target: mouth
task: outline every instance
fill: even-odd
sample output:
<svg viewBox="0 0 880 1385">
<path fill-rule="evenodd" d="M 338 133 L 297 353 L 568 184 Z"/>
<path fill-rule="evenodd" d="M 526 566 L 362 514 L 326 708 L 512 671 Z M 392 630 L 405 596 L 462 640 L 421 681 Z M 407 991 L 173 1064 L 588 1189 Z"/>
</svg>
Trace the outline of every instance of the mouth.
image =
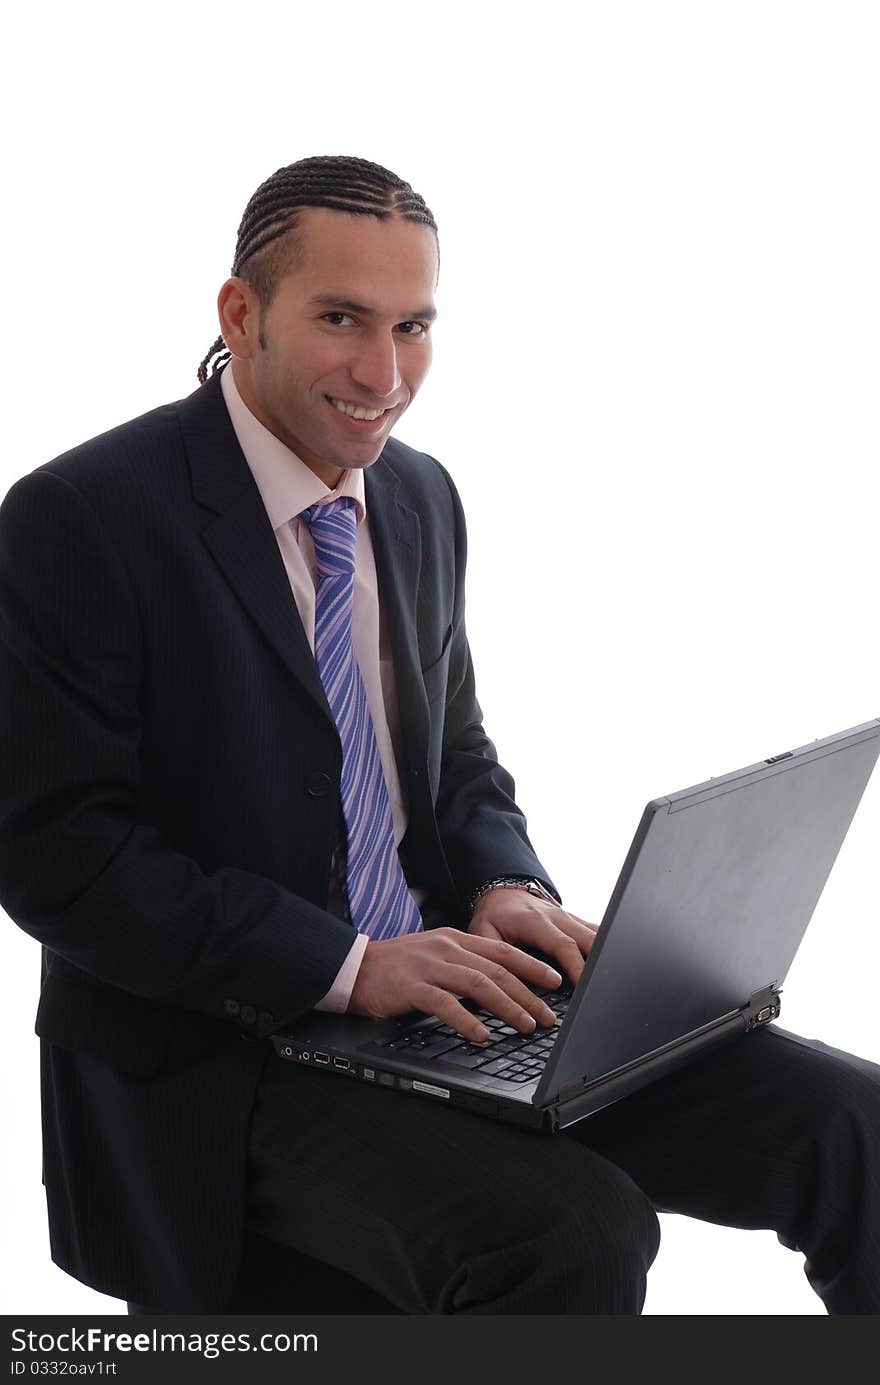
<svg viewBox="0 0 880 1385">
<path fill-rule="evenodd" d="M 371 409 L 329 396 L 324 396 L 329 405 L 345 424 L 355 431 L 370 433 L 378 433 L 383 429 L 394 412 L 394 408 L 378 410 Z"/>
</svg>

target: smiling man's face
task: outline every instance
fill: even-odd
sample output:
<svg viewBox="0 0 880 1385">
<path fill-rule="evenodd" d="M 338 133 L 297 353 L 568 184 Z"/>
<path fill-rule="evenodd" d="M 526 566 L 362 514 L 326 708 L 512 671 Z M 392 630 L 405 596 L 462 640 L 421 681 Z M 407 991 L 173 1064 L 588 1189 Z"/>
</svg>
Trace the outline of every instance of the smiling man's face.
<svg viewBox="0 0 880 1385">
<path fill-rule="evenodd" d="M 228 279 L 219 292 L 218 307 L 224 339 L 234 358 L 230 366 L 241 397 L 258 419 L 332 489 L 347 469 L 369 466 L 379 455 L 395 422 L 413 400 L 430 366 L 432 350 L 430 332 L 439 262 L 436 235 L 430 227 L 395 217 L 383 222 L 370 214 L 349 214 L 322 208 L 305 209 L 295 234 L 299 251 L 295 267 L 280 282 L 269 308 L 262 314 L 256 294 L 239 278 Z M 367 410 L 368 419 L 350 417 L 354 409 Z"/>
</svg>

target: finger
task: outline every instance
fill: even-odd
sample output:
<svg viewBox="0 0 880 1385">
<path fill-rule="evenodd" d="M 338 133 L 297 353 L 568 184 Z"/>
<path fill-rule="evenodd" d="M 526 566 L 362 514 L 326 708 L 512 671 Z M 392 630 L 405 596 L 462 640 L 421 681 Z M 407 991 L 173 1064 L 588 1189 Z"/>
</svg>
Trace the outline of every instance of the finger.
<svg viewBox="0 0 880 1385">
<path fill-rule="evenodd" d="M 508 938 L 516 945 L 514 951 L 530 957 L 536 952 L 540 955 L 537 960 L 544 962 L 551 958 L 558 963 L 563 973 L 576 985 L 584 966 L 583 957 L 588 954 L 596 935 L 586 926 L 577 928 L 581 921 L 559 909 L 553 912 L 552 918 L 540 911 L 529 912 L 521 918 L 505 920 L 504 927 Z M 554 987 L 559 985 L 562 977 L 542 983 Z M 512 961 L 504 961 L 511 970 L 519 970 Z"/>
<path fill-rule="evenodd" d="M 595 923 L 581 919 L 573 914 L 567 913 L 566 916 L 575 926 L 579 934 L 583 929 L 594 939 L 599 930 L 599 925 Z"/>
<path fill-rule="evenodd" d="M 548 936 L 547 929 L 557 929 L 571 937 L 576 941 L 584 953 L 588 953 L 600 926 L 584 920 L 557 907 L 552 913 L 543 915 L 540 922 L 543 935 Z"/>
<path fill-rule="evenodd" d="M 447 964 L 434 979 L 458 996 L 466 996 L 481 1008 L 488 1011 L 523 1033 L 532 1033 L 538 1023 L 546 1027 L 555 1023 L 555 1014 L 544 1001 L 502 966 L 488 962 L 479 965 L 479 958 L 476 966 Z"/>
<path fill-rule="evenodd" d="M 558 971 L 543 959 L 532 956 L 510 942 L 485 938 L 475 933 L 459 934 L 458 943 L 464 948 L 500 965 L 532 985 L 542 988 L 552 988 L 559 985 L 562 978 Z"/>
<path fill-rule="evenodd" d="M 599 930 L 599 925 L 585 921 L 571 914 L 565 913 L 563 919 L 555 921 L 560 928 L 574 938 L 583 953 L 588 954 Z"/>
<path fill-rule="evenodd" d="M 434 1015 L 468 1040 L 478 1043 L 486 1042 L 491 1036 L 491 1031 L 469 1011 L 448 991 L 428 983 L 423 983 L 414 993 L 414 1006 L 425 1013 Z"/>
<path fill-rule="evenodd" d="M 587 929 L 575 936 L 553 925 L 547 920 L 543 920 L 540 927 L 532 929 L 530 935 L 530 945 L 558 962 L 564 974 L 576 985 L 584 968 L 584 954 L 589 952 L 595 936 Z"/>
<path fill-rule="evenodd" d="M 522 914 L 494 920 L 489 912 L 476 926 L 487 925 L 499 932 L 502 928 L 506 938 L 530 955 L 536 952 L 543 955 L 538 960 L 556 960 L 573 984 L 577 983 L 583 969 L 583 957 L 588 955 L 598 932 L 598 926 L 581 919 L 556 906 L 550 911 L 539 907 L 530 908 Z M 545 981 L 544 985 L 557 986 L 561 980 Z"/>
</svg>

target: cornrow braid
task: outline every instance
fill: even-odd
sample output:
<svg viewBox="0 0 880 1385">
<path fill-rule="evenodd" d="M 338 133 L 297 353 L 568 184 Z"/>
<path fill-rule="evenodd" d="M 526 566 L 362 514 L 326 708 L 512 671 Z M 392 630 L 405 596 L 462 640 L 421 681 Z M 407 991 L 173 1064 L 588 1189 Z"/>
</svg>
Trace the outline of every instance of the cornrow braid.
<svg viewBox="0 0 880 1385">
<path fill-rule="evenodd" d="M 262 309 L 269 307 L 281 278 L 295 265 L 299 248 L 295 238 L 283 239 L 298 226 L 301 209 L 321 206 L 349 213 L 373 215 L 382 220 L 396 216 L 428 226 L 437 234 L 435 219 L 423 200 L 409 184 L 383 166 L 360 158 L 341 156 L 313 156 L 282 167 L 260 185 L 249 201 L 240 222 L 231 276 L 242 277 L 256 293 Z M 232 357 L 221 334 L 198 367 L 197 375 L 200 385 L 207 380 L 207 367 L 213 360 L 212 375 Z"/>
</svg>

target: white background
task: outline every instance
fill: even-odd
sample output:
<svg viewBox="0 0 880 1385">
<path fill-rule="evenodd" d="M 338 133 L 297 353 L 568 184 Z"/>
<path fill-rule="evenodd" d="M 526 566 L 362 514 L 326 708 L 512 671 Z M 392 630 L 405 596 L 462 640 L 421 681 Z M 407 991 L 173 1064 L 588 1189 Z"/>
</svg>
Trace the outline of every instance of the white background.
<svg viewBox="0 0 880 1385">
<path fill-rule="evenodd" d="M 534 843 L 572 911 L 600 919 L 645 801 L 880 715 L 876 610 L 880 201 L 878 195 L 880 12 L 873 3 L 743 0 L 727 3 L 336 4 L 331 7 L 163 3 L 143 7 L 34 5 L 7 24 L 4 84 L 4 427 L 0 495 L 16 478 L 84 439 L 196 388 L 196 367 L 217 334 L 216 293 L 231 267 L 238 223 L 251 192 L 278 167 L 310 154 L 352 153 L 390 166 L 422 193 L 438 220 L 442 258 L 433 372 L 397 433 L 451 468 L 470 519 L 469 630 L 487 728 L 516 781 Z M 63 1275 L 49 1260 L 40 1172 L 35 1014 L 38 945 L 8 922 L 3 931 L 2 1109 L 6 1117 L 0 1307 L 9 1314 L 123 1309 Z M 784 1026 L 877 1059 L 879 775 L 870 785 L 784 989 Z M 781 1249 L 772 1232 L 746 1233 L 663 1217 L 664 1242 L 649 1282 L 647 1313 L 805 1314 L 824 1311 L 803 1278 L 801 1257 Z"/>
</svg>

